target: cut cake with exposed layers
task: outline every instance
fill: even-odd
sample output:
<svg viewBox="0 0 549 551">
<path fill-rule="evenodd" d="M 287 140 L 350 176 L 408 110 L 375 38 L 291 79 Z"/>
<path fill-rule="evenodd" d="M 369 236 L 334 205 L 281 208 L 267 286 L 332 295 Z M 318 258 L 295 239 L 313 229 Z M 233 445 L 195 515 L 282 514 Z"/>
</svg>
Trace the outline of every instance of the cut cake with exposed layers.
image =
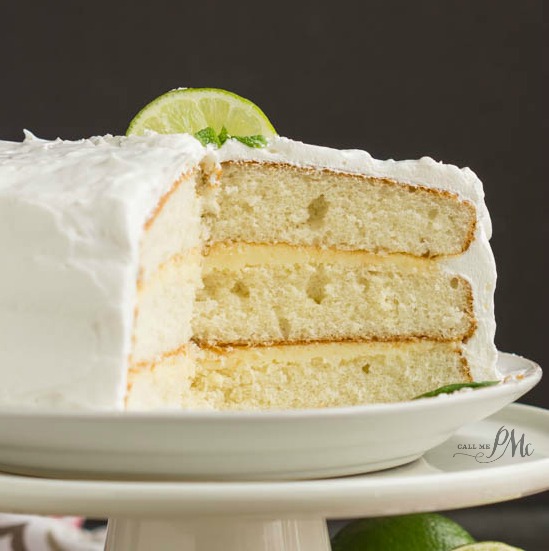
<svg viewBox="0 0 549 551">
<path fill-rule="evenodd" d="M 273 137 L 265 148 L 255 150 L 231 139 L 221 149 L 205 148 L 190 135 L 150 135 L 142 137 L 108 137 L 72 142 L 39 140 L 28 134 L 24 143 L 0 143 L 0 241 L 9 263 L 0 276 L 0 374 L 0 403 L 105 409 L 195 408 L 227 409 L 311 408 L 406 400 L 444 384 L 497 378 L 493 304 L 495 266 L 488 240 L 492 231 L 481 184 L 473 172 L 424 158 L 417 161 L 377 161 L 363 151 L 340 151 Z"/>
</svg>

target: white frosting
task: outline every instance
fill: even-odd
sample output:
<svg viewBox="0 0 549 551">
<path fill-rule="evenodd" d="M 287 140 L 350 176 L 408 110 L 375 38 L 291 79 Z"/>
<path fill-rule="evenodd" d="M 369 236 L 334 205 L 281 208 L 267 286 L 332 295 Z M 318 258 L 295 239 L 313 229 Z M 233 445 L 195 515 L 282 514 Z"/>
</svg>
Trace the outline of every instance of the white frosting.
<svg viewBox="0 0 549 551">
<path fill-rule="evenodd" d="M 162 196 L 179 176 L 197 164 L 203 155 L 203 147 L 190 136 L 107 137 L 71 142 L 38 140 L 28 133 L 23 143 L 0 142 L 0 248 L 3 258 L 0 276 L 0 404 L 39 405 L 74 408 L 122 408 L 126 385 L 126 365 L 130 348 L 140 241 L 144 224 Z"/>
<path fill-rule="evenodd" d="M 497 352 L 494 344 L 495 324 L 493 299 L 496 281 L 496 270 L 494 258 L 489 243 L 492 231 L 491 220 L 485 203 L 482 183 L 471 169 L 440 163 L 426 156 L 418 160 L 376 160 L 364 150 L 339 150 L 297 142 L 283 137 L 275 137 L 270 140 L 266 148 L 252 149 L 235 140 L 229 140 L 218 152 L 210 148 L 210 155 L 219 162 L 231 160 L 244 161 L 282 162 L 300 166 L 323 167 L 338 171 L 390 179 L 404 183 L 449 191 L 470 202 L 475 206 L 478 218 L 476 231 L 473 242 L 464 254 L 439 260 L 440 264 L 450 272 L 458 274 L 470 281 L 474 298 L 473 307 L 478 326 L 474 336 L 462 347 L 474 380 L 490 380 L 499 378 L 496 368 Z"/>
<path fill-rule="evenodd" d="M 44 405 L 54 407 L 97 409 L 122 408 L 126 384 L 127 359 L 130 351 L 139 249 L 144 225 L 162 196 L 180 175 L 199 164 L 207 151 L 192 137 L 184 135 L 129 137 L 99 137 L 75 142 L 38 140 L 28 133 L 23 143 L 0 142 L 0 246 L 4 260 L 0 276 L 0 405 Z M 493 257 L 488 242 L 491 231 L 490 219 L 484 203 L 482 185 L 472 171 L 438 163 L 428 158 L 412 161 L 379 161 L 362 151 L 343 151 L 308 145 L 276 137 L 263 149 L 251 149 L 231 139 L 219 151 L 207 148 L 208 161 L 239 160 L 276 161 L 353 172 L 451 191 L 475 204 L 479 218 L 474 243 L 464 255 L 441 261 L 447 269 L 467 277 L 473 286 L 475 315 L 480 327 L 464 348 L 475 379 L 495 378 L 493 295 L 496 274 Z"/>
</svg>

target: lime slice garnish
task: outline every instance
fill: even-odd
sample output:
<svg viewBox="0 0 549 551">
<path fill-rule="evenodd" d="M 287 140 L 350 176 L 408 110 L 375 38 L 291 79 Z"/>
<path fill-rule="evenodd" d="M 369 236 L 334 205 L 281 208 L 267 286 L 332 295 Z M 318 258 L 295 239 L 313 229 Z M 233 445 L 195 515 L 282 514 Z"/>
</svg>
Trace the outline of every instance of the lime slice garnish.
<svg viewBox="0 0 549 551">
<path fill-rule="evenodd" d="M 524 551 L 520 549 L 500 542 L 487 541 L 489 542 L 483 542 L 475 543 L 459 547 L 454 551 Z"/>
<path fill-rule="evenodd" d="M 461 546 L 475 542 L 474 538 L 461 526 L 445 516 L 433 513 L 425 513 L 400 516 L 365 519 L 353 522 L 342 529 L 332 540 L 332 551 L 424 551 L 428 550 L 449 551 Z"/>
<path fill-rule="evenodd" d="M 163 134 L 188 133 L 194 135 L 211 129 L 215 135 L 224 134 L 233 137 L 265 137 L 276 135 L 276 131 L 262 110 L 252 102 L 231 92 L 213 88 L 183 88 L 170 91 L 160 96 L 144 107 L 134 118 L 131 122 L 126 133 L 128 135 L 142 135 L 148 130 Z"/>
<path fill-rule="evenodd" d="M 420 395 L 412 399 L 416 399 L 433 397 L 437 396 L 441 394 L 449 394 L 465 388 L 475 389 L 497 385 L 501 381 L 479 381 L 481 382 L 458 383 L 446 385 Z"/>
</svg>

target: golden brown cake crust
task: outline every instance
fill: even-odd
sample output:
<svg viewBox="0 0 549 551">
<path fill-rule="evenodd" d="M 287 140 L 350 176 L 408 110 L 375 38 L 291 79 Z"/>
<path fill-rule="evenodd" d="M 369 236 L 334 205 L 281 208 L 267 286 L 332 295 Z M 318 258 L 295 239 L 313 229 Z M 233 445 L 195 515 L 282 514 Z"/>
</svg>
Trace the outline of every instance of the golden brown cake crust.
<svg viewBox="0 0 549 551">
<path fill-rule="evenodd" d="M 180 175 L 178 179 L 174 182 L 171 188 L 161 197 L 153 211 L 145 223 L 144 227 L 145 231 L 149 230 L 164 207 L 169 199 L 175 192 L 182 183 L 182 182 L 186 180 L 196 173 L 196 170 L 191 170 Z"/>
</svg>

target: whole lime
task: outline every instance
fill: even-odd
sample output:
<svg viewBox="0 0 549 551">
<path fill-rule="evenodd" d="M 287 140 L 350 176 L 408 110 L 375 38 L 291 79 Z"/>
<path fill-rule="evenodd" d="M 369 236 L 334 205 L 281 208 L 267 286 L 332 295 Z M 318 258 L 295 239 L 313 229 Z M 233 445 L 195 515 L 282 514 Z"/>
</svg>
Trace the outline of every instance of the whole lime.
<svg viewBox="0 0 549 551">
<path fill-rule="evenodd" d="M 332 541 L 332 551 L 451 551 L 458 547 L 475 542 L 474 538 L 458 524 L 442 515 L 431 513 L 366 519 L 353 522 L 341 530 Z"/>
</svg>

